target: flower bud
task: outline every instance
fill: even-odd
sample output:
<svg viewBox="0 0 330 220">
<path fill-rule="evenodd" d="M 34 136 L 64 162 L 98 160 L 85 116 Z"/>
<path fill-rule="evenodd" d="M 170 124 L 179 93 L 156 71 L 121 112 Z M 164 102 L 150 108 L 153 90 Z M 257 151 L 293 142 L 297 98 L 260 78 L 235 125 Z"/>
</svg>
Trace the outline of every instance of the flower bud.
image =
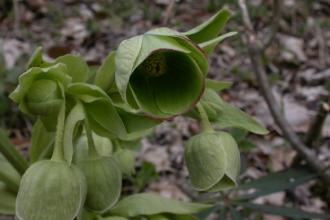
<svg viewBox="0 0 330 220">
<path fill-rule="evenodd" d="M 199 191 L 221 191 L 236 186 L 236 180 L 239 174 L 240 166 L 240 154 L 236 143 L 232 136 L 227 133 L 223 132 L 218 133 L 214 132 L 205 132 L 191 138 L 186 144 L 184 156 L 191 180 L 193 188 Z"/>
<path fill-rule="evenodd" d="M 33 164 L 25 173 L 22 178 L 16 202 L 16 215 L 19 220 L 69 220 L 74 219 L 79 213 L 84 203 L 87 189 L 86 188 L 86 181 L 84 176 L 80 170 L 75 166 L 69 166 L 64 162 L 45 160 Z"/>
<path fill-rule="evenodd" d="M 88 158 L 77 162 L 78 167 L 82 170 L 86 178 L 87 182 L 88 190 L 85 205 L 86 209 L 90 210 L 94 212 L 103 213 L 111 208 L 118 200 L 121 194 L 122 178 L 120 170 L 117 166 L 116 162 L 110 157 L 103 157 Z"/>
<path fill-rule="evenodd" d="M 56 114 L 59 110 L 61 106 L 62 101 L 61 94 L 60 90 L 56 81 L 54 81 L 46 79 L 39 79 L 41 80 L 34 81 L 31 85 L 29 92 L 27 93 L 26 102 L 27 105 L 30 111 L 38 115 L 51 115 Z"/>
<path fill-rule="evenodd" d="M 135 173 L 135 156 L 133 151 L 126 149 L 119 149 L 119 150 L 115 152 L 114 156 L 116 163 L 117 161 L 118 166 L 123 174 L 130 176 Z"/>
</svg>

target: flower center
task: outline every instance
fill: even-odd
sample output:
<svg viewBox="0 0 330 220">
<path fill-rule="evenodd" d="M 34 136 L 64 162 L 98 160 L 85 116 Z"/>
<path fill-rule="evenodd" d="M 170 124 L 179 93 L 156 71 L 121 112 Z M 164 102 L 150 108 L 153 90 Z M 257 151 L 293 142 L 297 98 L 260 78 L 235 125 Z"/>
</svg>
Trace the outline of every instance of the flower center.
<svg viewBox="0 0 330 220">
<path fill-rule="evenodd" d="M 141 67 L 144 73 L 151 77 L 157 77 L 164 74 L 165 73 L 167 68 L 166 63 L 166 56 L 165 58 L 164 54 L 158 53 L 150 55 L 142 64 Z"/>
</svg>

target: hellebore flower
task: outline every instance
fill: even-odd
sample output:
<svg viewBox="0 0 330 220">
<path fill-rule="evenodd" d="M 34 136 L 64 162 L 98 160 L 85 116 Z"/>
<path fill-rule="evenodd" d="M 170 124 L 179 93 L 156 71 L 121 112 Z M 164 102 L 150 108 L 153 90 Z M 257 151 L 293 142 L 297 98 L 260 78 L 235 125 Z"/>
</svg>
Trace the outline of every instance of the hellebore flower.
<svg viewBox="0 0 330 220">
<path fill-rule="evenodd" d="M 121 96 L 131 107 L 142 110 L 153 117 L 158 118 L 166 118 L 183 113 L 191 109 L 199 99 L 204 90 L 204 80 L 208 67 L 208 62 L 205 54 L 199 46 L 180 33 L 166 28 L 159 28 L 145 33 L 145 34 L 131 38 L 122 42 L 117 50 L 115 60 L 116 67 L 115 78 L 116 85 Z"/>
<path fill-rule="evenodd" d="M 21 182 L 16 202 L 16 215 L 19 220 L 60 220 L 73 220 L 79 213 L 84 203 L 87 189 L 86 188 L 86 181 L 84 176 L 80 170 L 75 166 L 69 166 L 64 162 L 45 160 L 44 161 L 40 161 L 32 165 L 23 176 Z"/>
<path fill-rule="evenodd" d="M 75 162 L 82 171 L 86 177 L 88 190 L 86 199 L 85 204 L 86 209 L 94 212 L 103 213 L 110 209 L 117 202 L 119 198 L 121 193 L 122 179 L 122 175 L 120 170 L 117 165 L 116 161 L 110 155 L 103 156 L 98 152 L 107 153 L 101 148 L 108 147 L 113 147 L 102 137 L 93 135 L 94 142 L 95 146 L 86 145 L 86 139 L 80 140 L 80 144 L 76 145 L 75 154 Z M 105 146 L 103 147 L 96 148 L 97 144 L 102 144 Z"/>
<path fill-rule="evenodd" d="M 190 176 L 193 188 L 199 191 L 208 191 L 212 192 L 224 190 L 236 186 L 236 180 L 239 174 L 240 168 L 240 154 L 236 143 L 232 136 L 224 132 L 204 132 L 191 138 L 186 145 L 184 155 L 186 163 Z"/>
</svg>

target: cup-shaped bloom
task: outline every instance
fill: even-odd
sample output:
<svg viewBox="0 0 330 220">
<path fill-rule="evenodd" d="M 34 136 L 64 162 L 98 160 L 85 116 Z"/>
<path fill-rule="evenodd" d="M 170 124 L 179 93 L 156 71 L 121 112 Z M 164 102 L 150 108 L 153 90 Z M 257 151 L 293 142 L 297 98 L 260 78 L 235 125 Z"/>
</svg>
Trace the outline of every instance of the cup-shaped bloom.
<svg viewBox="0 0 330 220">
<path fill-rule="evenodd" d="M 236 142 L 230 134 L 223 132 L 218 133 L 214 132 L 204 132 L 191 138 L 186 145 L 184 155 L 186 163 L 190 176 L 193 188 L 199 191 L 218 191 L 228 189 L 236 185 L 236 180 L 239 174 L 240 168 L 240 154 Z"/>
<path fill-rule="evenodd" d="M 132 150 L 124 149 L 118 149 L 114 154 L 115 161 L 116 161 L 118 166 L 123 174 L 130 176 L 135 173 L 135 156 L 133 151 Z"/>
<path fill-rule="evenodd" d="M 142 35 L 131 38 L 122 42 L 117 50 L 115 59 L 116 67 L 115 77 L 117 88 L 123 99 L 133 107 L 141 109 L 151 116 L 158 118 L 166 118 L 189 111 L 199 99 L 203 92 L 204 88 L 204 79 L 207 72 L 208 65 L 206 56 L 196 43 L 195 44 L 183 35 L 170 29 L 160 28 L 148 32 Z"/>
<path fill-rule="evenodd" d="M 94 212 L 103 213 L 111 208 L 118 200 L 121 194 L 122 178 L 121 172 L 113 158 L 109 157 L 101 156 L 96 157 L 91 157 L 77 162 L 78 167 L 80 168 L 86 177 L 88 190 L 85 205 L 86 209 L 90 210 Z"/>
<path fill-rule="evenodd" d="M 16 202 L 16 215 L 19 220 L 60 220 L 73 220 L 79 213 L 85 200 L 86 192 L 87 191 L 85 178 L 81 171 L 75 166 L 69 166 L 64 162 L 45 160 L 44 161 L 40 161 L 32 165 L 23 176 L 21 182 Z"/>
<path fill-rule="evenodd" d="M 63 64 L 57 64 L 49 67 L 39 68 L 41 67 L 33 67 L 28 70 L 19 77 L 19 84 L 14 91 L 10 94 L 11 99 L 18 103 L 21 111 L 27 114 L 35 116 L 46 116 L 51 115 L 58 112 L 60 108 L 63 97 L 63 87 L 71 81 L 71 77 L 66 74 L 66 66 Z"/>
</svg>

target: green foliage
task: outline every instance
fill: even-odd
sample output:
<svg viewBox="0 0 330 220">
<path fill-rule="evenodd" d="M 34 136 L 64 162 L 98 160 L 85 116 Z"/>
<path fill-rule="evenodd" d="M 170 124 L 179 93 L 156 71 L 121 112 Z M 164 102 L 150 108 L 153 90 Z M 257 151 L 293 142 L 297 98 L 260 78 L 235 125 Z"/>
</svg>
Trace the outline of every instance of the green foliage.
<svg viewBox="0 0 330 220">
<path fill-rule="evenodd" d="M 18 220 L 71 220 L 75 218 L 85 220 L 197 220 L 196 214 L 200 212 L 221 210 L 224 217 L 229 211 L 233 219 L 242 219 L 236 208 L 240 207 L 293 217 L 317 215 L 287 208 L 259 206 L 250 203 L 251 199 L 277 191 L 296 186 L 315 177 L 301 171 L 293 170 L 268 176 L 237 187 L 240 170 L 240 153 L 235 139 L 228 133 L 217 130 L 238 128 L 244 130 L 241 134 L 232 132 L 240 144 L 244 142 L 247 132 L 266 134 L 267 130 L 254 119 L 239 109 L 222 100 L 217 92 L 230 87 L 230 83 L 206 79 L 208 68 L 207 54 L 212 52 L 217 44 L 228 37 L 233 36 L 235 32 L 218 35 L 231 15 L 227 9 L 222 9 L 204 23 L 189 31 L 183 33 L 167 28 L 158 28 L 122 41 L 117 50 L 109 53 L 94 75 L 81 56 L 66 54 L 49 63 L 43 60 L 41 48 L 37 48 L 28 63 L 27 69 L 19 78 L 17 87 L 9 97 L 18 104 L 20 110 L 34 119 L 31 144 L 28 161 L 11 145 L 4 131 L 0 130 L 0 151 L 4 157 L 0 157 L 0 213 L 15 214 Z M 147 193 L 135 194 L 120 199 L 123 176 L 131 181 L 136 192 L 140 191 L 151 181 L 158 177 L 154 165 L 144 162 L 135 174 L 135 151 L 141 138 L 151 133 L 154 127 L 165 120 L 181 114 L 192 117 L 201 122 L 203 131 L 187 141 L 184 154 L 193 188 L 199 191 L 217 192 L 225 191 L 230 202 L 224 205 L 219 203 L 207 204 L 182 202 Z M 237 197 L 229 195 L 238 190 L 246 192 Z M 252 188 L 256 189 L 254 194 L 245 193 Z M 270 187 L 270 182 L 277 183 L 277 187 Z M 287 181 L 293 176 L 297 181 Z"/>
</svg>

